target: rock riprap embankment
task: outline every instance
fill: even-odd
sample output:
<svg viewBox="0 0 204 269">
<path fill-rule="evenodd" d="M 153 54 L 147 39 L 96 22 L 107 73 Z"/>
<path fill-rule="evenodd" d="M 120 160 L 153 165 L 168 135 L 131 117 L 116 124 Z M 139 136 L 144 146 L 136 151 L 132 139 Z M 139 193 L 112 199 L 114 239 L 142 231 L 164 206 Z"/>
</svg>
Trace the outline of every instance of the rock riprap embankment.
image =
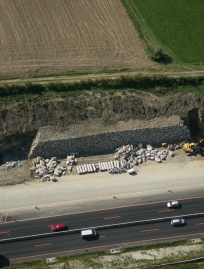
<svg viewBox="0 0 204 269">
<path fill-rule="evenodd" d="M 161 143 L 165 141 L 169 143 L 177 143 L 190 138 L 190 131 L 184 124 L 180 117 L 176 116 L 171 116 L 173 117 L 156 119 L 144 122 L 139 121 L 119 122 L 117 124 L 110 126 L 106 125 L 98 120 L 89 124 L 87 122 L 79 124 L 71 125 L 62 131 L 52 126 L 48 126 L 41 128 L 38 132 L 30 150 L 29 158 L 33 158 L 41 155 L 44 158 L 50 158 L 55 155 L 59 158 L 66 158 L 68 152 L 79 152 L 80 156 L 89 156 L 110 153 L 121 145 L 133 144 L 134 145 L 140 142 L 145 145 L 150 144 L 157 148 Z"/>
</svg>

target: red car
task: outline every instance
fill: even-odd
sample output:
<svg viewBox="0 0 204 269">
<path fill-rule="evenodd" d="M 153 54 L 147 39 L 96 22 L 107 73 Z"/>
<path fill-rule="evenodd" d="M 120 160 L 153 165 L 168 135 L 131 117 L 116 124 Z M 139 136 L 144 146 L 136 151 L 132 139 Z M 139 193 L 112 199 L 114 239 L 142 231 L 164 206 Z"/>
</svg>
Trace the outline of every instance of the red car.
<svg viewBox="0 0 204 269">
<path fill-rule="evenodd" d="M 51 226 L 51 230 L 55 232 L 58 231 L 63 231 L 68 229 L 68 227 L 64 224 L 56 224 L 58 225 L 53 225 Z"/>
</svg>

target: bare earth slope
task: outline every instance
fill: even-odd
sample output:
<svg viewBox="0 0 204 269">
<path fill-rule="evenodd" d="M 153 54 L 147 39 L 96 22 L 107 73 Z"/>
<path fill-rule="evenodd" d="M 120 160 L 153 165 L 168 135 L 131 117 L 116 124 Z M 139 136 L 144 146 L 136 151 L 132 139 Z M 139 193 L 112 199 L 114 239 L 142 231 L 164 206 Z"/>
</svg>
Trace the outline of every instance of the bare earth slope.
<svg viewBox="0 0 204 269">
<path fill-rule="evenodd" d="M 104 70 L 104 69 L 147 67 L 152 65 L 145 54 L 144 50 L 133 25 L 128 16 L 120 0 L 72 0 L 68 1 L 64 0 L 53 1 L 47 0 L 1 0 L 0 3 L 0 76 L 12 76 L 14 75 L 27 76 L 35 74 L 46 74 L 52 72 Z"/>
<path fill-rule="evenodd" d="M 183 119 L 187 119 L 192 128 L 204 127 L 204 100 L 195 94 L 190 93 L 185 95 L 177 93 L 167 95 L 157 95 L 150 93 L 131 90 L 125 91 L 98 92 L 92 91 L 87 91 L 80 95 L 63 97 L 59 96 L 47 97 L 49 96 L 32 96 L 32 100 L 21 100 L 8 103 L 0 103 L 0 160 L 6 157 L 11 154 L 11 159 L 18 159 L 22 155 L 27 155 L 37 130 L 43 126 L 55 126 L 60 131 L 62 131 L 71 125 L 82 123 L 86 123 L 87 127 L 96 121 L 103 122 L 103 125 L 112 130 L 116 124 L 120 125 L 122 131 L 124 123 L 130 122 L 130 129 L 134 128 L 136 121 L 147 122 L 153 119 L 162 121 L 162 117 L 169 117 L 177 115 Z"/>
</svg>

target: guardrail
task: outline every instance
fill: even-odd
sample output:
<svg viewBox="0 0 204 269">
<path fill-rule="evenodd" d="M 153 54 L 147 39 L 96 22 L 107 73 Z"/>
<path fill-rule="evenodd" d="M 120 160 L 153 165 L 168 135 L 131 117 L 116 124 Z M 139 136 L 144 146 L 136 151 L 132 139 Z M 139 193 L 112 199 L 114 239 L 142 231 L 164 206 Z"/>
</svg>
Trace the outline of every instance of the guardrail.
<svg viewBox="0 0 204 269">
<path fill-rule="evenodd" d="M 178 216 L 174 216 L 170 217 L 153 219 L 136 221 L 123 223 L 113 224 L 100 226 L 76 229 L 74 230 L 63 231 L 54 233 L 48 233 L 19 237 L 4 239 L 0 240 L 0 244 L 2 244 L 14 242 L 31 240 L 36 239 L 51 237 L 66 235 L 80 233 L 82 229 L 83 230 L 88 229 L 94 229 L 98 231 L 102 230 L 119 228 L 146 224 L 147 224 L 172 221 L 170 220 L 180 218 L 187 219 L 203 217 L 204 217 L 204 213 L 199 213 L 195 214 L 191 214 Z"/>
<path fill-rule="evenodd" d="M 0 244 L 10 243 L 13 242 L 24 241 L 36 239 L 51 237 L 60 236 L 70 234 L 80 233 L 82 229 L 78 229 L 74 230 L 65 231 L 57 232 L 48 233 L 32 235 L 27 236 L 19 237 L 4 239 L 0 240 Z"/>
<path fill-rule="evenodd" d="M 171 219 L 176 219 L 180 218 L 187 219 L 193 218 L 204 217 L 204 213 L 196 213 L 198 214 L 193 214 L 177 216 L 162 218 L 153 219 L 137 221 L 130 222 L 124 223 L 115 224 L 100 226 L 96 227 L 92 227 L 94 228 L 92 229 L 101 230 L 116 228 L 125 227 L 138 225 L 147 224 L 163 222 L 167 222 L 173 220 Z"/>
</svg>

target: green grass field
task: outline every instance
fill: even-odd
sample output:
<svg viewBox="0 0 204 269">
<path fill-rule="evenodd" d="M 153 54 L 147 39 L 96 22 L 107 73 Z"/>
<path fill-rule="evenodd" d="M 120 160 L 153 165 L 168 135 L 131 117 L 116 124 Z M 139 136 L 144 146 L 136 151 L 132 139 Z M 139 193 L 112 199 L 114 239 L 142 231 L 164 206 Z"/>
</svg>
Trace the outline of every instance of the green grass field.
<svg viewBox="0 0 204 269">
<path fill-rule="evenodd" d="M 125 7 L 134 23 L 139 30 L 141 36 L 143 36 L 149 49 L 156 48 L 156 46 L 164 49 L 168 53 L 173 56 L 174 60 L 186 63 L 204 63 L 204 0 L 122 0 Z"/>
</svg>

